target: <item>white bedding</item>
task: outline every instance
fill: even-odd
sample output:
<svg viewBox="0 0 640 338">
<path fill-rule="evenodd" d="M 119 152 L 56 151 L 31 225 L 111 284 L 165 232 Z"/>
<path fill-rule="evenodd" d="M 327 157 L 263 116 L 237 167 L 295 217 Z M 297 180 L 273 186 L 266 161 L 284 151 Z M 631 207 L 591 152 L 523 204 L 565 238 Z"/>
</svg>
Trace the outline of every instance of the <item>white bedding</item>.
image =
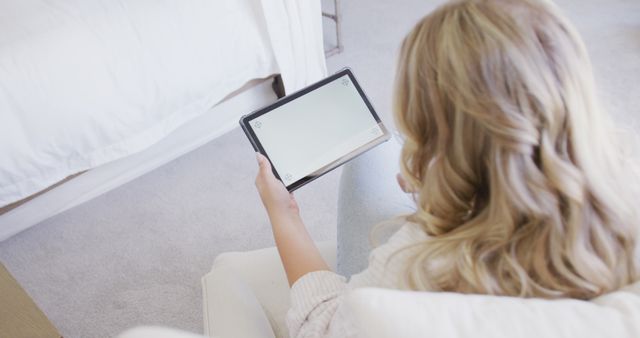
<svg viewBox="0 0 640 338">
<path fill-rule="evenodd" d="M 33 194 L 73 174 L 138 152 L 150 146 L 184 123 L 201 114 L 249 80 L 281 72 L 288 92 L 324 76 L 326 71 L 322 51 L 319 1 L 270 0 L 132 0 L 126 1 L 104 0 L 2 0 L 0 4 L 0 207 Z M 317 18 L 310 16 L 309 6 L 317 8 Z"/>
</svg>

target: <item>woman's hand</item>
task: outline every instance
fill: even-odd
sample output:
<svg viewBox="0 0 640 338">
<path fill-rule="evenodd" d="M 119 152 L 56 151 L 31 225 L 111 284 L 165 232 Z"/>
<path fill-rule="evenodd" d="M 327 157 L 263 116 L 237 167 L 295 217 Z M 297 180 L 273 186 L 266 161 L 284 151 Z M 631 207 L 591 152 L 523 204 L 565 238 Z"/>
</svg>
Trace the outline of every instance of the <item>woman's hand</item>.
<svg viewBox="0 0 640 338">
<path fill-rule="evenodd" d="M 299 209 L 293 195 L 289 193 L 283 184 L 274 176 L 268 159 L 257 152 L 257 158 L 259 166 L 259 171 L 255 183 L 270 219 L 275 241 L 290 285 L 294 284 L 298 279 L 308 273 L 321 270 L 330 270 L 308 233 L 299 214 Z"/>
<path fill-rule="evenodd" d="M 263 203 L 270 217 L 291 216 L 295 216 L 299 215 L 299 208 L 292 194 L 288 192 L 283 183 L 276 178 L 273 174 L 269 160 L 260 153 L 256 153 L 259 166 L 259 171 L 256 178 L 255 183 Z"/>
</svg>

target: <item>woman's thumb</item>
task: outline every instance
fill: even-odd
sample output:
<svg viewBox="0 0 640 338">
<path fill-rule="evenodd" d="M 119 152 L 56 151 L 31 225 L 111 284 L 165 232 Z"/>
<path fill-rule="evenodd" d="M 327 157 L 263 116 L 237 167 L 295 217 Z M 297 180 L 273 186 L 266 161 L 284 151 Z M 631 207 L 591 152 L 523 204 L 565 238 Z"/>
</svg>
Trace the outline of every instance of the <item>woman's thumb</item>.
<svg viewBox="0 0 640 338">
<path fill-rule="evenodd" d="M 263 155 L 257 152 L 256 151 L 256 156 L 261 174 L 267 173 L 267 174 L 271 172 L 271 167 L 268 159 Z"/>
</svg>

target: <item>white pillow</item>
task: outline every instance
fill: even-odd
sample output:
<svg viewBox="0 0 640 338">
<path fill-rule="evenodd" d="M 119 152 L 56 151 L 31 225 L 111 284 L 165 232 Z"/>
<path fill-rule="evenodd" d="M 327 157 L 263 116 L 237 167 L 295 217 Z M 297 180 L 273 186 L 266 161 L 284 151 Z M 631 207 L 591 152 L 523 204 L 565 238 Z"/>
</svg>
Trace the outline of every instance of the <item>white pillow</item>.
<svg viewBox="0 0 640 338">
<path fill-rule="evenodd" d="M 511 338 L 520 337 L 572 337 L 586 338 L 591 337 L 640 337 L 640 283 L 636 283 L 616 292 L 588 301 L 567 299 L 557 300 L 529 299 L 480 295 L 467 295 L 452 293 L 431 293 L 369 288 L 357 289 L 348 295 L 339 310 L 340 314 L 346 315 L 356 337 L 381 338 L 443 337 L 452 338 L 461 337 L 490 338 L 507 337 Z"/>
</svg>

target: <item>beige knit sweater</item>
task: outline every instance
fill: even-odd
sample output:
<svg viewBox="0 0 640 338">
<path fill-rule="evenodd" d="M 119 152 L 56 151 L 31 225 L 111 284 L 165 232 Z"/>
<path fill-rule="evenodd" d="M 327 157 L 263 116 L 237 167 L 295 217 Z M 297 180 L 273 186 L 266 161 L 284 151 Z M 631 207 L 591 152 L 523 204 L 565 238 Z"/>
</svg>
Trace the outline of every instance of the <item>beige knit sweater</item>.
<svg viewBox="0 0 640 338">
<path fill-rule="evenodd" d="M 334 316 L 344 294 L 351 289 L 363 287 L 401 288 L 401 282 L 402 270 L 410 254 L 410 250 L 404 251 L 394 255 L 398 250 L 417 242 L 426 240 L 427 236 L 418 226 L 412 223 L 406 223 L 384 244 L 373 250 L 369 257 L 369 267 L 362 272 L 352 276 L 349 282 L 342 276 L 330 271 L 319 271 L 306 274 L 293 284 L 291 291 L 291 307 L 287 314 L 286 320 L 289 331 L 291 337 L 324 337 L 345 336 L 348 329 L 348 323 L 341 322 L 341 316 Z"/>
</svg>

